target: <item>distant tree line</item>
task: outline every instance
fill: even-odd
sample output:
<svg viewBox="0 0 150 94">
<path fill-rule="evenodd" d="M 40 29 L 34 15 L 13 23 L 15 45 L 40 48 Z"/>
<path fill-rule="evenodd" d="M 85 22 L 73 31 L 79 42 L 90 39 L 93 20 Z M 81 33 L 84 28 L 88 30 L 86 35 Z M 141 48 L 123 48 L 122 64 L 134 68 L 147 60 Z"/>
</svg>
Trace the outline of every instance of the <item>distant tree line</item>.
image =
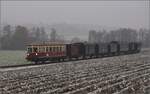
<svg viewBox="0 0 150 94">
<path fill-rule="evenodd" d="M 105 30 L 100 31 L 96 32 L 95 30 L 90 30 L 89 32 L 89 36 L 88 40 L 90 43 L 94 43 L 107 42 L 113 41 L 126 42 L 141 42 L 143 47 L 150 47 L 150 30 L 146 29 L 135 30 L 130 28 L 119 28 L 121 29 L 113 30 L 108 32 Z"/>
<path fill-rule="evenodd" d="M 5 25 L 1 31 L 0 32 L 0 50 L 24 50 L 26 49 L 26 45 L 31 43 L 46 42 L 46 41 L 51 42 L 62 42 L 60 43 L 67 42 L 75 43 L 78 42 L 84 42 L 78 36 L 71 39 L 70 40 L 70 41 L 65 40 L 65 39 L 62 35 L 58 35 L 56 30 L 55 28 L 51 28 L 47 33 L 44 27 L 40 27 L 38 26 L 31 28 L 30 29 L 24 26 L 19 25 L 14 27 L 14 26 L 9 25 Z M 88 42 L 91 43 L 109 42 L 112 41 L 118 41 L 123 42 L 121 41 L 128 42 L 136 42 L 134 41 L 142 42 L 142 46 L 145 47 L 150 47 L 150 30 L 146 29 L 135 30 L 130 28 L 120 28 L 120 29 L 109 31 L 104 30 L 98 31 L 98 32 L 94 30 L 90 30 L 89 33 Z M 48 33 L 49 32 L 51 33 Z"/>
<path fill-rule="evenodd" d="M 45 31 L 44 27 L 33 27 L 33 28 L 29 30 L 27 27 L 19 25 L 15 27 L 13 27 L 10 25 L 6 25 L 2 28 L 4 29 L 0 32 L 0 49 L 3 50 L 24 50 L 26 49 L 26 45 L 32 43 L 44 42 L 49 41 L 54 42 L 58 41 L 56 42 L 64 42 L 64 40 L 63 36 L 57 34 L 56 30 L 53 27 L 50 31 L 52 32 L 49 34 Z"/>
</svg>

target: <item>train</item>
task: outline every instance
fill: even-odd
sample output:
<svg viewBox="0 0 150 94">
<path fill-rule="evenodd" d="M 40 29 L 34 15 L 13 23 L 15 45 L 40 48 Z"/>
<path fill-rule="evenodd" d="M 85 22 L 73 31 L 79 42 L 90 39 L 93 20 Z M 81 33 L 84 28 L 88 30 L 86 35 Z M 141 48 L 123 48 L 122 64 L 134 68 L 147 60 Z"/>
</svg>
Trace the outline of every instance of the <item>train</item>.
<svg viewBox="0 0 150 94">
<path fill-rule="evenodd" d="M 38 62 L 55 61 L 66 61 L 88 59 L 97 58 L 114 56 L 130 54 L 139 53 L 141 50 L 141 43 L 139 42 L 124 42 L 112 41 L 108 43 L 89 43 L 85 42 L 71 43 L 51 43 L 36 43 L 27 45 L 27 54 L 26 59 L 29 61 L 37 63 Z"/>
</svg>

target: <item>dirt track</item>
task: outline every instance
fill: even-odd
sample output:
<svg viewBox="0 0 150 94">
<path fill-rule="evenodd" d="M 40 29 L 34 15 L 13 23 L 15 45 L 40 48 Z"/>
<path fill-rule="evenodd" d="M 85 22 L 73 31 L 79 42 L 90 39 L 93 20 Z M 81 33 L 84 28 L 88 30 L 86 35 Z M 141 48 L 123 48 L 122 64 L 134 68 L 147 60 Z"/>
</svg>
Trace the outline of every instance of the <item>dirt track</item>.
<svg viewBox="0 0 150 94">
<path fill-rule="evenodd" d="M 58 63 L 39 66 L 37 67 L 23 68 L 10 70 L 0 71 L 0 94 L 16 94 L 20 93 L 20 94 L 24 93 L 29 94 L 40 94 L 38 93 L 53 94 L 60 93 L 60 94 L 64 93 L 73 94 L 88 94 L 86 93 L 93 94 L 140 94 L 150 94 L 150 50 L 146 49 L 141 52 L 142 53 L 123 56 L 112 57 L 106 58 L 94 59 L 78 61 L 74 61 L 62 63 Z"/>
</svg>

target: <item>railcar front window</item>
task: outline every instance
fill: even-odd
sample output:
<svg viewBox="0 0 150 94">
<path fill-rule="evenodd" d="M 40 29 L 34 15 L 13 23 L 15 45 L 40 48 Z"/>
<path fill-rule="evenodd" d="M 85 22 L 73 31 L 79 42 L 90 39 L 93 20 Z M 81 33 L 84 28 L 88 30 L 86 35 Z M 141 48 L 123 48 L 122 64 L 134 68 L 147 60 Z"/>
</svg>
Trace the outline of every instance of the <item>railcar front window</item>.
<svg viewBox="0 0 150 94">
<path fill-rule="evenodd" d="M 31 53 L 32 52 L 32 48 L 28 48 L 28 51 L 26 52 Z"/>
</svg>

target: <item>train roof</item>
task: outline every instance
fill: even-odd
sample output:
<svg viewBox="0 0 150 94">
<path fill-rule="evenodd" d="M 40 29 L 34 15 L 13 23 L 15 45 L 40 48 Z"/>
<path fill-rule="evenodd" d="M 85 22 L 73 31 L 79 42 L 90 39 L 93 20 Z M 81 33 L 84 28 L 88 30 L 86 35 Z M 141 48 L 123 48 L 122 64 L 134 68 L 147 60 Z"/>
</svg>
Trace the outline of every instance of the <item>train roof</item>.
<svg viewBox="0 0 150 94">
<path fill-rule="evenodd" d="M 55 46 L 60 45 L 65 45 L 67 43 L 54 42 L 42 42 L 38 43 L 31 43 L 26 46 L 50 46 L 57 45 Z"/>
</svg>

